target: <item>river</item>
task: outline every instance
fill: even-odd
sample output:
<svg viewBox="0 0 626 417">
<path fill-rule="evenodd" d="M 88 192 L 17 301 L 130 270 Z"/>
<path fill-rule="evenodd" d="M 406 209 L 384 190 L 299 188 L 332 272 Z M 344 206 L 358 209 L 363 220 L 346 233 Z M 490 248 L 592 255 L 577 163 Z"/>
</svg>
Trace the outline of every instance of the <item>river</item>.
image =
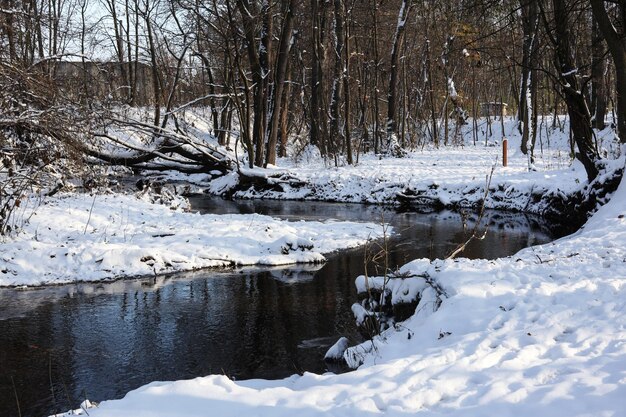
<svg viewBox="0 0 626 417">
<path fill-rule="evenodd" d="M 218 373 L 238 379 L 259 378 L 281 378 L 306 371 L 321 373 L 328 370 L 322 359 L 325 352 L 339 337 L 346 336 L 354 343 L 360 341 L 349 306 L 357 299 L 353 279 L 364 272 L 364 248 L 332 253 L 324 265 L 271 268 L 245 268 L 224 271 L 210 270 L 154 278 L 125 280 L 109 283 L 82 283 L 29 290 L 0 289 L 0 416 L 17 416 L 18 400 L 22 416 L 44 416 L 76 407 L 84 397 L 98 401 L 123 397 L 128 391 L 155 380 L 177 380 Z M 397 213 L 393 209 L 353 204 L 271 201 L 229 201 L 213 198 L 194 198 L 191 203 L 198 211 L 216 213 L 260 213 L 295 221 L 310 219 L 331 219 L 382 222 L 392 224 L 394 232 L 390 239 L 389 264 L 393 268 L 418 257 L 442 258 L 465 239 L 476 215 L 463 216 L 450 211 L 427 213 Z M 526 246 L 548 242 L 562 234 L 535 217 L 519 214 L 487 212 L 482 230 L 487 227 L 485 239 L 472 243 L 462 255 L 471 258 L 495 258 L 512 254 Z M 375 274 L 376 265 L 369 264 L 369 274 Z"/>
</svg>

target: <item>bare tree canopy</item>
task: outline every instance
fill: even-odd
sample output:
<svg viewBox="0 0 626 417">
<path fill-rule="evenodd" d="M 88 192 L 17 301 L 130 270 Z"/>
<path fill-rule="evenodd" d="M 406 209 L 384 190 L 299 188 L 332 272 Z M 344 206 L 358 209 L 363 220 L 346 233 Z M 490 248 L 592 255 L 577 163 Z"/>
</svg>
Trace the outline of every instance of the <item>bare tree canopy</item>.
<svg viewBox="0 0 626 417">
<path fill-rule="evenodd" d="M 475 0 L 438 1 L 393 0 L 388 2 L 345 0 L 328 1 L 256 0 L 103 0 L 96 5 L 84 0 L 7 0 L 0 10 L 0 58 L 7 85 L 18 79 L 28 79 L 23 94 L 33 93 L 20 103 L 8 97 L 1 103 L 3 115 L 0 126 L 6 132 L 45 131 L 88 159 L 142 169 L 178 169 L 191 172 L 225 172 L 238 166 L 261 167 L 276 164 L 277 157 L 298 153 L 312 144 L 333 165 L 357 163 L 360 153 L 369 152 L 401 156 L 404 151 L 429 145 L 456 145 L 461 127 L 471 115 L 474 125 L 484 103 L 509 103 L 508 112 L 517 116 L 523 140 L 521 146 L 532 170 L 538 116 L 548 114 L 568 114 L 572 124 L 572 149 L 585 166 L 590 180 L 597 174 L 598 152 L 594 147 L 592 125 L 603 129 L 610 114 L 621 139 L 626 141 L 626 50 L 623 33 L 624 8 L 622 2 L 559 0 L 509 0 L 502 2 Z M 189 109 L 207 109 L 206 122 L 211 138 L 201 137 L 181 118 Z M 32 121 L 52 113 L 67 129 Z M 36 81 L 55 88 L 36 90 Z M 127 141 L 120 132 L 142 139 Z M 476 126 L 473 141 L 479 143 Z"/>
</svg>

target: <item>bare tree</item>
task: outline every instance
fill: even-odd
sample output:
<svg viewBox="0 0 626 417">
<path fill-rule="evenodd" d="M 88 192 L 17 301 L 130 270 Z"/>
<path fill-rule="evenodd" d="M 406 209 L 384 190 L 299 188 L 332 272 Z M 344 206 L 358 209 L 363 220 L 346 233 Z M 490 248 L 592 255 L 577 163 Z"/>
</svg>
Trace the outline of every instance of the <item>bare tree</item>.
<svg viewBox="0 0 626 417">
<path fill-rule="evenodd" d="M 267 145 L 265 166 L 276 163 L 277 140 L 279 135 L 279 130 L 283 127 L 282 135 L 286 135 L 284 128 L 281 124 L 281 115 L 284 115 L 286 104 L 285 95 L 284 93 L 290 57 L 291 48 L 295 40 L 293 34 L 294 15 L 296 11 L 297 2 L 293 0 L 281 0 L 283 19 L 278 50 L 274 67 L 274 84 L 272 90 L 272 96 L 269 118 L 269 132 Z"/>
<path fill-rule="evenodd" d="M 536 101 L 537 87 L 537 63 L 539 43 L 539 13 L 538 0 L 520 0 L 523 34 L 523 43 L 521 69 L 521 78 L 518 111 L 519 130 L 522 135 L 521 146 L 522 153 L 528 154 L 529 168 L 533 162 L 534 154 L 534 149 L 537 133 L 537 108 L 532 104 Z"/>
<path fill-rule="evenodd" d="M 607 99 L 606 76 L 607 67 L 606 60 L 606 44 L 599 30 L 596 19 L 592 18 L 591 43 L 592 54 L 591 75 L 591 107 L 593 123 L 595 128 L 601 130 L 605 128 L 605 118 L 607 107 Z"/>
<path fill-rule="evenodd" d="M 387 146 L 389 151 L 394 151 L 388 148 L 392 147 L 392 138 L 398 136 L 397 105 L 398 74 L 400 70 L 399 65 L 400 56 L 403 47 L 407 20 L 411 7 L 409 0 L 402 0 L 398 17 L 396 29 L 393 40 L 392 45 L 390 63 L 390 72 L 387 99 Z"/>
<path fill-rule="evenodd" d="M 335 163 L 337 163 L 337 147 L 343 143 L 343 133 L 340 129 L 340 109 L 344 84 L 343 81 L 343 76 L 345 69 L 344 57 L 345 35 L 345 21 L 343 0 L 333 0 L 334 7 L 333 11 L 334 21 L 334 34 L 333 38 L 334 44 L 334 65 L 330 106 L 330 126 L 329 130 L 330 138 L 329 142 L 332 154 L 335 156 Z"/>
<path fill-rule="evenodd" d="M 597 150 L 594 146 L 590 112 L 583 94 L 583 80 L 578 68 L 574 59 L 574 52 L 572 48 L 574 36 L 571 30 L 570 22 L 571 6 L 566 0 L 552 0 L 553 27 L 549 24 L 548 13 L 544 6 L 540 6 L 543 20 L 547 31 L 554 48 L 554 54 L 557 77 L 560 82 L 560 88 L 567 108 L 570 121 L 570 132 L 578 148 L 577 157 L 583 164 L 590 182 L 597 177 L 599 155 Z"/>
<path fill-rule="evenodd" d="M 615 75 L 616 77 L 615 86 L 617 98 L 617 128 L 621 143 L 626 143 L 626 40 L 625 36 L 626 24 L 626 5 L 623 1 L 619 1 L 615 4 L 601 0 L 590 0 L 594 17 L 600 31 L 605 39 L 612 57 L 615 68 Z M 612 14 L 614 14 L 617 25 L 614 25 L 605 7 L 605 3 L 611 4 Z M 619 33 L 617 27 L 622 28 Z"/>
<path fill-rule="evenodd" d="M 311 33 L 312 65 L 310 83 L 311 87 L 310 108 L 310 143 L 318 147 L 323 155 L 327 155 L 327 132 L 324 114 L 324 102 L 323 98 L 325 86 L 324 67 L 326 59 L 325 44 L 326 30 L 327 6 L 325 1 L 317 0 L 311 0 Z"/>
</svg>

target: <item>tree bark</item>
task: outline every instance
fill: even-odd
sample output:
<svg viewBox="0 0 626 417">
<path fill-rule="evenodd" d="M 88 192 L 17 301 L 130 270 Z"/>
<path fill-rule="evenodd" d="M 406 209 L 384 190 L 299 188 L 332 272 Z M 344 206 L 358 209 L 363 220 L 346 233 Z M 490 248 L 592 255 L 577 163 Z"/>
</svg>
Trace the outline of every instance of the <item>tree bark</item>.
<svg viewBox="0 0 626 417">
<path fill-rule="evenodd" d="M 320 5 L 320 0 L 311 0 L 312 50 L 313 50 L 311 78 L 310 142 L 311 144 L 318 147 L 322 155 L 327 155 L 325 127 L 322 108 L 325 80 L 324 81 L 323 64 L 325 60 L 324 42 L 324 29 L 326 18 L 326 7 L 323 0 Z"/>
<path fill-rule="evenodd" d="M 605 79 L 606 65 L 606 61 L 605 56 L 606 52 L 606 45 L 597 25 L 597 21 L 593 17 L 592 24 L 591 38 L 592 46 L 591 83 L 592 87 L 591 94 L 591 102 L 593 118 L 593 124 L 595 128 L 601 130 L 605 128 L 605 120 L 607 105 L 607 95 Z"/>
<path fill-rule="evenodd" d="M 109 9 L 113 23 L 114 37 L 114 44 L 116 55 L 118 61 L 121 74 L 122 81 L 124 86 L 128 86 L 129 82 L 126 71 L 126 67 L 123 65 L 124 59 L 124 43 L 121 31 L 121 20 L 118 20 L 116 5 L 114 0 L 107 0 L 107 5 Z M 127 96 L 129 91 L 126 91 Z"/>
<path fill-rule="evenodd" d="M 12 9 L 13 7 L 13 2 L 9 0 L 6 5 L 7 11 L 2 11 L 1 14 L 3 18 L 2 27 L 7 40 L 9 52 L 9 59 L 12 63 L 16 61 L 17 57 L 15 42 L 13 15 Z"/>
<path fill-rule="evenodd" d="M 344 69 L 344 56 L 343 52 L 345 39 L 344 28 L 345 23 L 344 14 L 344 6 L 342 0 L 333 0 L 334 8 L 333 12 L 334 16 L 334 59 L 333 82 L 331 95 L 330 112 L 329 146 L 335 157 L 342 142 L 342 133 L 339 128 L 340 120 L 340 102 L 342 98 L 343 83 L 342 76 Z"/>
<path fill-rule="evenodd" d="M 411 6 L 407 0 L 403 0 L 398 15 L 397 25 L 392 46 L 390 61 L 390 72 L 387 99 L 388 103 L 387 122 L 387 147 L 391 147 L 392 137 L 398 134 L 397 111 L 397 90 L 400 54 L 403 47 L 406 24 L 409 12 Z"/>
<path fill-rule="evenodd" d="M 154 96 L 154 125 L 159 127 L 160 121 L 161 91 L 160 87 L 158 67 L 157 58 L 157 54 L 151 18 L 146 6 L 144 17 L 146 24 L 146 28 L 148 36 L 150 58 L 151 62 L 152 80 Z"/>
<path fill-rule="evenodd" d="M 605 8 L 603 0 L 590 0 L 593 14 L 599 29 L 605 39 L 613 60 L 615 66 L 616 80 L 615 84 L 617 99 L 617 129 L 621 144 L 626 142 L 626 39 L 624 39 L 624 33 L 619 34 L 616 28 L 611 21 Z M 620 13 L 619 14 L 620 26 L 624 29 L 626 22 L 626 6 L 623 0 L 619 2 Z"/>
<path fill-rule="evenodd" d="M 246 41 L 246 47 L 252 75 L 253 124 L 252 135 L 255 150 L 254 161 L 254 165 L 263 167 L 264 159 L 265 138 L 267 123 L 266 117 L 267 111 L 267 93 L 269 64 L 271 32 L 271 19 L 269 5 L 265 2 L 260 12 L 263 22 L 263 29 L 261 35 L 261 44 L 264 48 L 257 48 L 257 42 L 256 23 L 253 16 L 254 10 L 248 0 L 237 0 L 237 5 L 242 16 L 244 34 Z"/>
<path fill-rule="evenodd" d="M 280 128 L 280 120 L 284 105 L 283 103 L 287 72 L 290 56 L 291 47 L 294 41 L 293 36 L 293 26 L 294 16 L 298 2 L 294 0 L 282 0 L 284 17 L 280 36 L 279 47 L 275 69 L 273 95 L 273 105 L 270 111 L 270 126 L 265 165 L 276 163 L 276 155 L 277 141 Z"/>
<path fill-rule="evenodd" d="M 536 112 L 533 105 L 536 95 L 537 75 L 536 71 L 537 61 L 537 49 L 538 41 L 537 36 L 539 19 L 538 18 L 538 0 L 520 0 L 522 19 L 522 23 L 524 38 L 523 43 L 521 77 L 520 93 L 518 104 L 518 117 L 519 129 L 522 136 L 520 149 L 523 154 L 529 154 L 529 161 L 532 160 L 535 140 L 536 136 Z"/>
<path fill-rule="evenodd" d="M 347 5 L 344 4 L 344 19 L 346 26 L 344 31 L 345 35 L 344 57 L 345 67 L 343 75 L 344 93 L 344 114 L 345 136 L 345 146 L 347 163 L 351 165 L 353 164 L 352 146 L 351 137 L 351 124 L 350 120 L 351 116 L 351 97 L 349 80 L 350 74 L 350 29 L 348 17 L 350 15 L 347 9 Z"/>
<path fill-rule="evenodd" d="M 374 53 L 373 68 L 374 72 L 372 89 L 373 89 L 373 124 L 374 148 L 375 155 L 380 152 L 381 139 L 380 136 L 380 128 L 379 124 L 380 122 L 379 97 L 380 61 L 378 44 L 379 36 L 379 24 L 378 20 L 379 16 L 379 5 L 377 0 L 372 0 L 373 5 L 372 9 L 373 27 L 373 34 L 374 36 L 372 40 Z"/>
<path fill-rule="evenodd" d="M 568 21 L 569 13 L 564 0 L 552 0 L 554 12 L 554 24 L 555 60 L 564 100 L 567 106 L 570 123 L 570 130 L 578 149 L 577 157 L 582 163 L 585 168 L 589 183 L 598 176 L 598 168 L 596 164 L 599 156 L 593 145 L 593 132 L 591 126 L 591 119 L 588 107 L 581 89 L 581 84 L 573 56 L 572 43 L 573 36 Z"/>
</svg>

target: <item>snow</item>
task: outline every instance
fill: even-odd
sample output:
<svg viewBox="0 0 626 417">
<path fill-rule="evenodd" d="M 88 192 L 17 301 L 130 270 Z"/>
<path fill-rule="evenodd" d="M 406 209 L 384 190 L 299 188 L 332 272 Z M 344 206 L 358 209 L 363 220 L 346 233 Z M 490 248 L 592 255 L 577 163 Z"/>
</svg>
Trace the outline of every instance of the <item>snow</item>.
<svg viewBox="0 0 626 417">
<path fill-rule="evenodd" d="M 577 74 L 578 72 L 578 68 L 575 68 L 571 70 L 563 73 L 560 75 L 563 77 L 567 77 L 571 75 Z"/>
<path fill-rule="evenodd" d="M 296 179 L 298 186 L 282 183 L 268 191 L 251 188 L 235 191 L 233 197 L 334 201 L 382 204 L 398 204 L 398 194 L 410 190 L 436 202 L 452 207 L 477 206 L 482 200 L 487 177 L 495 166 L 491 183 L 492 192 L 486 202 L 486 208 L 517 210 L 541 214 L 544 207 L 531 205 L 531 194 L 563 193 L 567 195 L 580 190 L 587 178 L 582 164 L 571 160 L 568 141 L 569 122 L 562 118 L 558 121 L 564 128 L 553 127 L 553 118 L 547 117 L 538 121 L 538 136 L 535 151 L 535 171 L 529 172 L 528 159 L 520 150 L 521 136 L 517 128 L 517 119 L 506 117 L 503 132 L 499 120 L 492 120 L 489 135 L 486 120 L 480 119 L 478 126 L 478 143 L 474 146 L 471 132 L 472 122 L 460 127 L 460 145 L 438 148 L 431 146 L 418 147 L 401 158 L 382 158 L 371 153 L 359 155 L 357 165 L 329 166 L 329 162 L 319 158 L 311 147 L 306 148 L 300 158 L 282 158 L 269 173 Z M 208 183 L 208 192 L 222 195 L 238 185 L 238 173 L 232 173 Z M 599 144 L 604 153 L 613 157 L 620 152 L 609 128 L 597 134 Z M 508 167 L 502 167 L 502 138 L 508 139 Z"/>
<path fill-rule="evenodd" d="M 621 185 L 610 203 L 601 208 L 578 233 L 549 244 L 525 249 L 510 257 L 491 261 L 465 259 L 409 262 L 400 273 L 429 274 L 448 294 L 437 311 L 432 309 L 433 295 L 424 294 L 414 316 L 395 329 L 391 329 L 362 349 L 364 364 L 356 371 L 341 375 L 305 373 L 277 381 L 253 380 L 235 382 L 220 374 L 177 382 L 155 382 L 128 393 L 124 399 L 104 402 L 88 413 L 93 417 L 121 416 L 204 416 L 209 409 L 214 415 L 227 416 L 253 415 L 257 416 L 386 415 L 510 416 L 537 415 L 557 417 L 588 416 L 622 416 L 626 409 L 626 216 L 626 185 Z"/>
<path fill-rule="evenodd" d="M 341 360 L 345 351 L 349 345 L 349 341 L 346 337 L 342 337 L 332 346 L 331 346 L 325 355 L 324 360 Z"/>
<path fill-rule="evenodd" d="M 31 214 L 23 229 L 18 235 L 0 242 L 0 286 L 27 286 L 88 281 L 109 280 L 131 276 L 151 275 L 210 267 L 223 267 L 239 265 L 283 265 L 297 263 L 319 263 L 325 260 L 324 254 L 340 249 L 360 246 L 380 233 L 380 225 L 368 223 L 338 222 L 289 222 L 261 215 L 204 215 L 173 210 L 169 206 L 153 204 L 132 195 L 105 195 L 69 194 L 48 199 Z"/>
<path fill-rule="evenodd" d="M 400 277 L 366 277 L 362 275 L 354 280 L 358 293 L 366 293 L 368 288 L 371 290 L 384 291 L 388 292 L 391 296 L 391 304 L 406 303 L 414 301 L 417 295 L 426 288 L 425 282 L 421 280 L 411 279 L 407 279 Z M 429 262 L 424 259 L 423 262 Z"/>
<path fill-rule="evenodd" d="M 455 98 L 459 96 L 455 87 L 454 80 L 453 82 L 452 78 L 447 78 L 448 92 L 448 93 L 450 97 Z"/>
<path fill-rule="evenodd" d="M 121 400 L 105 401 L 88 412 L 93 417 L 152 416 L 184 417 L 212 415 L 227 416 L 368 416 L 372 415 L 463 416 L 548 416 L 552 417 L 623 416 L 626 412 L 626 184 L 621 184 L 609 203 L 599 209 L 579 232 L 548 244 L 527 248 L 510 257 L 493 260 L 415 260 L 401 267 L 397 274 L 406 278 L 388 281 L 399 296 L 419 293 L 421 299 L 414 315 L 400 325 L 390 328 L 373 340 L 345 350 L 344 359 L 359 369 L 342 375 L 305 373 L 276 381 L 258 380 L 234 381 L 223 375 L 213 375 L 189 380 L 152 383 L 130 392 Z M 362 156 L 360 166 L 325 169 L 310 165 L 280 168 L 306 178 L 319 195 L 289 189 L 275 195 L 282 198 L 313 198 L 379 202 L 389 201 L 394 192 L 408 186 L 428 188 L 452 201 L 482 183 L 500 151 L 499 147 L 467 147 L 441 150 L 425 149 L 402 159 L 379 159 Z M 567 193 L 580 188 L 585 180 L 581 164 L 568 165 L 566 134 L 553 131 L 551 146 L 538 144 L 537 172 L 528 172 L 527 158 L 518 151 L 519 141 L 512 128 L 504 133 L 511 141 L 510 167 L 497 167 L 492 183 L 506 190 L 543 188 Z M 287 234 L 282 232 L 263 242 L 270 248 L 298 247 L 314 238 L 303 230 Z M 85 226 L 84 211 L 89 202 L 59 205 L 61 211 L 75 206 L 79 231 Z M 104 219 L 97 218 L 92 226 L 99 231 L 90 234 L 101 235 Z M 369 312 L 356 303 L 355 314 L 364 320 Z M 251 216 L 234 223 L 240 229 L 258 217 Z M 371 276 L 366 285 L 380 286 L 383 278 Z M 356 279 L 359 290 L 366 288 L 365 278 Z M 163 208 L 160 215 L 178 216 Z M 329 226 L 338 233 L 340 222 Z M 302 255 L 298 249 L 284 256 Z M 604 151 L 614 145 L 602 143 Z M 624 165 L 623 158 L 612 163 Z M 181 250 L 180 258 L 190 254 Z M 196 229 L 192 233 L 210 233 Z"/>
<path fill-rule="evenodd" d="M 354 315 L 356 319 L 356 324 L 358 325 L 362 325 L 371 314 L 371 313 L 362 306 L 360 304 L 354 303 L 351 308 Z"/>
</svg>

